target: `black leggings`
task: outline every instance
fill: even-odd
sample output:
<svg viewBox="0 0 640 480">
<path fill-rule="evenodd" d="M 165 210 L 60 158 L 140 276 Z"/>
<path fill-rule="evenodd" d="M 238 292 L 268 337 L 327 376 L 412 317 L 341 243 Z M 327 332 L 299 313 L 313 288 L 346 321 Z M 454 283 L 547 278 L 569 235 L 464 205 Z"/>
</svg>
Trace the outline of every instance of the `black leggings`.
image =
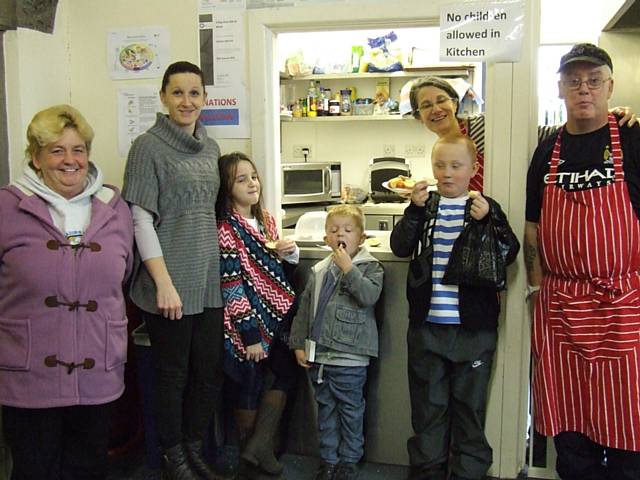
<svg viewBox="0 0 640 480">
<path fill-rule="evenodd" d="M 218 405 L 223 381 L 222 366 L 223 336 L 223 308 L 205 309 L 201 314 L 184 316 L 179 320 L 170 320 L 158 315 L 141 312 L 150 336 L 154 379 L 153 398 L 155 409 L 156 423 L 161 446 L 165 449 L 171 448 L 184 440 L 189 441 L 202 440 L 214 411 Z"/>
</svg>

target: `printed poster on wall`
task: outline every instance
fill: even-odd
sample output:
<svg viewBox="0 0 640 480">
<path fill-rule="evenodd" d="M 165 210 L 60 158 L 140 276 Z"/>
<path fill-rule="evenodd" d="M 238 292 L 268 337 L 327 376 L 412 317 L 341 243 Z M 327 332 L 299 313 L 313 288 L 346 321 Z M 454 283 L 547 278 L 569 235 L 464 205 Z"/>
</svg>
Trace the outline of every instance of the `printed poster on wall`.
<svg viewBox="0 0 640 480">
<path fill-rule="evenodd" d="M 169 63 L 169 30 L 163 27 L 139 27 L 135 28 L 112 30 L 107 33 L 107 68 L 112 79 L 125 79 L 154 78 L 161 77 Z"/>
<path fill-rule="evenodd" d="M 122 88 L 118 90 L 117 100 L 118 114 L 118 149 L 120 156 L 126 157 L 131 145 L 136 138 L 147 130 L 155 123 L 156 117 L 156 113 L 162 111 L 162 105 L 159 96 L 157 85 L 142 86 Z"/>
<path fill-rule="evenodd" d="M 222 8 L 220 9 L 229 8 L 240 8 L 244 9 L 246 7 L 245 0 L 199 0 L 199 11 L 210 10 L 214 8 Z"/>
<path fill-rule="evenodd" d="M 445 5 L 440 9 L 440 61 L 485 62 L 493 63 L 506 62 L 516 62 L 520 60 L 524 31 L 524 0 L 505 0 L 501 1 L 469 2 Z"/>
<path fill-rule="evenodd" d="M 246 33 L 245 10 L 241 8 L 217 8 L 201 10 L 199 14 L 200 54 L 200 64 L 204 74 L 208 96 L 206 104 L 201 113 L 200 120 L 215 138 L 250 138 L 249 94 L 245 73 L 245 54 L 246 48 L 245 39 Z"/>
</svg>

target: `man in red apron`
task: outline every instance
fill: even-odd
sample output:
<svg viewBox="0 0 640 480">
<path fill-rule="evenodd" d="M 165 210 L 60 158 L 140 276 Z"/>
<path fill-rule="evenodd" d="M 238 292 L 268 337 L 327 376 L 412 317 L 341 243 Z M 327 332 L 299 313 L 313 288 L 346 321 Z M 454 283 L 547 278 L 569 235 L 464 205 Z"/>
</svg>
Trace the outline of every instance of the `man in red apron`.
<svg viewBox="0 0 640 480">
<path fill-rule="evenodd" d="M 556 469 L 563 480 L 640 480 L 640 130 L 638 126 L 618 129 L 615 117 L 608 114 L 608 101 L 613 91 L 612 62 L 607 52 L 591 44 L 578 44 L 562 57 L 560 64 L 559 96 L 565 101 L 568 121 L 558 135 L 541 143 L 534 154 L 528 173 L 525 239 L 525 256 L 529 285 L 529 300 L 535 305 L 532 340 L 534 363 L 534 414 L 536 431 L 553 436 L 558 454 Z"/>
</svg>

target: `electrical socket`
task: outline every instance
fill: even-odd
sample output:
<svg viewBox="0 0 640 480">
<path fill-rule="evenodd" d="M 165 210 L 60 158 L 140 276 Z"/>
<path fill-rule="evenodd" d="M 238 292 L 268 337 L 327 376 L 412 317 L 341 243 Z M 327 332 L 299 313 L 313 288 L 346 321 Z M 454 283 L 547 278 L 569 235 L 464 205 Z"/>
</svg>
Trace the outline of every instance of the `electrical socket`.
<svg viewBox="0 0 640 480">
<path fill-rule="evenodd" d="M 424 157 L 425 155 L 426 148 L 425 144 L 406 144 L 404 147 L 404 157 L 409 158 Z"/>
<path fill-rule="evenodd" d="M 395 145 L 393 144 L 384 144 L 383 147 L 383 155 L 387 157 L 394 157 L 395 155 Z"/>
<path fill-rule="evenodd" d="M 307 152 L 308 152 L 306 156 L 307 160 L 312 158 L 312 149 L 310 145 L 306 144 L 299 144 L 297 145 L 293 145 L 293 157 L 296 158 L 305 158 L 305 148 Z"/>
</svg>

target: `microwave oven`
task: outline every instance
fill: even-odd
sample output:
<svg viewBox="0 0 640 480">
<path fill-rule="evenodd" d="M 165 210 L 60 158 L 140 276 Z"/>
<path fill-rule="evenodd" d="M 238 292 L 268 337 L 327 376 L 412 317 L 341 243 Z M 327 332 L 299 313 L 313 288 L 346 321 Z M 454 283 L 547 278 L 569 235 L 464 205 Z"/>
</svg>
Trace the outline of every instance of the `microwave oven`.
<svg viewBox="0 0 640 480">
<path fill-rule="evenodd" d="M 341 195 L 341 164 L 337 162 L 303 162 L 299 163 L 282 163 L 282 205 L 304 203 L 327 202 L 339 199 Z"/>
</svg>

